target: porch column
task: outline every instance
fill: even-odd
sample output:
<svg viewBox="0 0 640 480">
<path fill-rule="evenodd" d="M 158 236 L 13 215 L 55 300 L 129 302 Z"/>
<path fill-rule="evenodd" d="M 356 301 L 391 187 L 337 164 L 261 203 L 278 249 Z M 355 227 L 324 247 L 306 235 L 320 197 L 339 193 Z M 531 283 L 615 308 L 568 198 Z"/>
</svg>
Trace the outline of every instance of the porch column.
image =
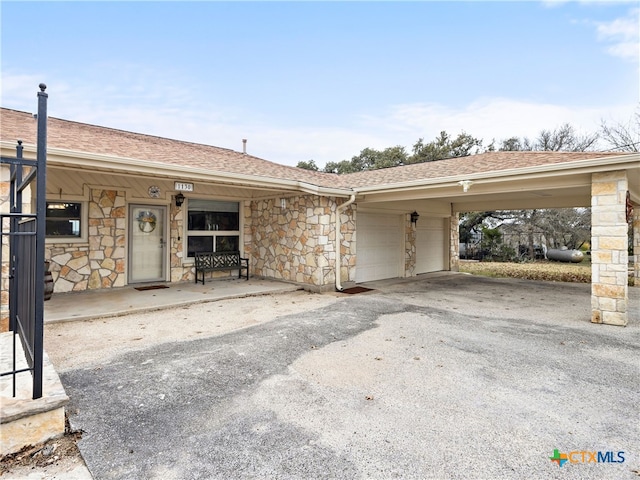
<svg viewBox="0 0 640 480">
<path fill-rule="evenodd" d="M 640 205 L 634 205 L 634 211 L 632 219 L 633 248 L 634 268 L 633 272 L 634 282 L 635 287 L 640 288 Z"/>
<path fill-rule="evenodd" d="M 404 277 L 410 277 L 415 276 L 416 264 L 416 239 L 417 235 L 416 228 L 417 228 L 415 224 L 411 222 L 410 214 L 404 215 L 405 221 L 405 264 Z"/>
<path fill-rule="evenodd" d="M 591 322 L 625 326 L 627 322 L 628 284 L 628 225 L 626 221 L 626 194 L 628 186 L 626 171 L 614 171 L 616 172 L 596 173 L 592 175 L 591 199 L 592 211 L 591 244 L 592 258 L 592 286 L 591 293 L 592 315 Z"/>
<path fill-rule="evenodd" d="M 449 219 L 449 238 L 450 242 L 449 259 L 449 271 L 459 272 L 459 212 L 453 212 Z"/>
</svg>

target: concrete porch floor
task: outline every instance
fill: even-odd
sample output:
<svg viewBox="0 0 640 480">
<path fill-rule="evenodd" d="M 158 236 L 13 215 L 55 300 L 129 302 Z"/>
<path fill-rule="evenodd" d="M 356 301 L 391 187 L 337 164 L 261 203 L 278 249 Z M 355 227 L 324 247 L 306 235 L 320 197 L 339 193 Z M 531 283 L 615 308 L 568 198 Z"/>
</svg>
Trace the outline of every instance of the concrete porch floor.
<svg viewBox="0 0 640 480">
<path fill-rule="evenodd" d="M 45 302 L 45 311 L 44 320 L 45 324 L 57 322 L 73 321 L 122 315 L 218 300 L 296 291 L 300 289 L 298 285 L 270 280 L 252 278 L 248 280 L 226 279 L 208 280 L 204 285 L 191 282 L 172 283 L 162 282 L 141 285 L 137 284 L 120 288 L 64 293 L 54 293 L 51 299 Z M 136 290 L 137 287 L 163 286 L 168 288 Z"/>
</svg>

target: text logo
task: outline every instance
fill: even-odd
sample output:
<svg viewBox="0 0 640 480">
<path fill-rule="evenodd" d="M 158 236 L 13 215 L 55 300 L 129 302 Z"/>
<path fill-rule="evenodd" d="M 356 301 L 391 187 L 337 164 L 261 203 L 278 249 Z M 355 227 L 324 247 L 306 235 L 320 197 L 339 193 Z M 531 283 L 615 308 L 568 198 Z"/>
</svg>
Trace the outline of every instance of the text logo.
<svg viewBox="0 0 640 480">
<path fill-rule="evenodd" d="M 551 461 L 556 463 L 560 468 L 567 462 L 572 464 L 581 463 L 624 463 L 625 459 L 625 451 L 615 451 L 572 451 L 568 453 L 561 453 L 558 449 L 554 449 L 553 456 L 549 457 Z"/>
<path fill-rule="evenodd" d="M 568 459 L 567 455 L 563 453 L 559 453 L 559 449 L 554 449 L 554 454 L 552 457 L 548 457 L 550 458 L 552 462 L 556 462 L 560 468 L 561 467 L 565 464 L 564 463 L 568 461 Z"/>
</svg>

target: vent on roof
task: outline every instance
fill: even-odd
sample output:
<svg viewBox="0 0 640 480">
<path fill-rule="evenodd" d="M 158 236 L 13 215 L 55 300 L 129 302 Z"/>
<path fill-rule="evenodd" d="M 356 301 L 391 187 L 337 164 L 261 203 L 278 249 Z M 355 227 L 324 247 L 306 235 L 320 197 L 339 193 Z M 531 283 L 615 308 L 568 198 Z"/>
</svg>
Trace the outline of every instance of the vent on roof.
<svg viewBox="0 0 640 480">
<path fill-rule="evenodd" d="M 247 144 L 247 139 L 242 139 L 243 145 L 243 154 L 246 154 L 247 152 L 246 148 Z"/>
</svg>

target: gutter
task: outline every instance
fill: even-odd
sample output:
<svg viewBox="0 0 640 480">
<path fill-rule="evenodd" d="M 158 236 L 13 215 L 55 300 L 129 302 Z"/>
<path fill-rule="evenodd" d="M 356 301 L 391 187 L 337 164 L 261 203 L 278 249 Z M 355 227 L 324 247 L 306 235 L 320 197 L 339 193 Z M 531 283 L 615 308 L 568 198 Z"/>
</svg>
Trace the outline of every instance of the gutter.
<svg viewBox="0 0 640 480">
<path fill-rule="evenodd" d="M 621 169 L 636 168 L 640 165 L 640 154 L 627 154 L 604 157 L 599 157 L 594 159 L 538 165 L 531 167 L 524 167 L 454 175 L 443 177 L 423 178 L 384 184 L 367 185 L 353 188 L 357 194 L 378 193 L 429 186 L 456 187 L 459 180 L 473 180 L 510 181 L 512 176 L 524 179 L 561 175 L 568 173 L 593 173 L 603 171 L 609 171 L 611 166 L 617 166 Z"/>
<path fill-rule="evenodd" d="M 83 168 L 101 171 L 107 171 L 118 174 L 131 174 L 132 167 L 142 174 L 158 177 L 188 179 L 192 181 L 217 182 L 231 185 L 235 184 L 250 187 L 293 191 L 317 195 L 337 196 L 343 199 L 353 193 L 351 188 L 327 187 L 313 184 L 303 180 L 284 179 L 241 173 L 233 173 L 199 167 L 194 167 L 144 160 L 68 150 L 50 147 L 47 151 L 48 157 L 48 165 L 78 169 Z M 1 141 L 0 146 L 9 148 L 9 142 Z M 28 152 L 32 150 L 28 145 L 24 152 Z"/>
<path fill-rule="evenodd" d="M 335 245 L 336 249 L 335 266 L 335 285 L 336 291 L 342 292 L 343 288 L 341 282 L 341 244 L 341 227 L 340 214 L 350 205 L 355 202 L 355 194 L 352 194 L 348 200 L 336 208 L 335 229 Z"/>
</svg>

